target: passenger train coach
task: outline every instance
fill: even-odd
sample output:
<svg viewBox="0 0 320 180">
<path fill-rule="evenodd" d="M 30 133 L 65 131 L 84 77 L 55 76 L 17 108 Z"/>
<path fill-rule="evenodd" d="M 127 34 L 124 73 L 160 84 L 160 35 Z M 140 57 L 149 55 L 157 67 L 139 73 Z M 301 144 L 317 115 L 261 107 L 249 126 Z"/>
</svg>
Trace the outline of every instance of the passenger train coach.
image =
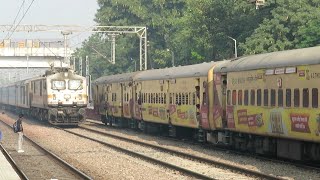
<svg viewBox="0 0 320 180">
<path fill-rule="evenodd" d="M 57 125 L 77 125 L 82 122 L 84 122 L 86 117 L 85 110 L 87 106 L 87 100 L 88 98 L 87 93 L 86 78 L 78 75 L 68 68 L 55 68 L 46 72 L 46 74 L 40 77 L 36 77 L 0 87 L 0 102 L 2 107 L 18 113 L 22 113 L 43 121 L 47 121 L 52 124 Z"/>
<path fill-rule="evenodd" d="M 256 153 L 272 155 L 297 160 L 320 160 L 320 120 L 319 99 L 320 77 L 320 46 L 302 49 L 284 51 L 248 56 L 229 60 L 161 69 L 157 69 L 102 77 L 96 80 L 93 85 L 94 99 L 94 104 L 104 123 L 128 126 L 146 131 L 165 131 L 174 136 L 192 136 L 201 141 L 223 144 L 242 150 L 248 150 Z"/>
</svg>

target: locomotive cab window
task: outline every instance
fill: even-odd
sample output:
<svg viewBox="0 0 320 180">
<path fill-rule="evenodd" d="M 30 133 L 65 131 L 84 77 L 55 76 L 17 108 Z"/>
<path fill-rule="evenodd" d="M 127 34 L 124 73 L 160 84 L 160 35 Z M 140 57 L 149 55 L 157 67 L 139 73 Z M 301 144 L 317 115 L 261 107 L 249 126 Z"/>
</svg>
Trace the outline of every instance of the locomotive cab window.
<svg viewBox="0 0 320 180">
<path fill-rule="evenodd" d="M 57 80 L 53 80 L 52 83 L 52 89 L 57 90 L 61 90 L 65 89 L 65 81 Z"/>
<path fill-rule="evenodd" d="M 69 84 L 68 85 L 70 90 L 78 90 L 83 88 L 82 85 L 82 81 L 80 80 L 69 80 Z"/>
</svg>

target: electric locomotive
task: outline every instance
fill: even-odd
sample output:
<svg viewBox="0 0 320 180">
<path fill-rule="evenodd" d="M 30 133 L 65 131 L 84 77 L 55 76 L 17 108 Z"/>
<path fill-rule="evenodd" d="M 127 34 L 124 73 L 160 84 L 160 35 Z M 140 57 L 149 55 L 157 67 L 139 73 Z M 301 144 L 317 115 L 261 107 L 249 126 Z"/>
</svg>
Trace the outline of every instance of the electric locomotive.
<svg viewBox="0 0 320 180">
<path fill-rule="evenodd" d="M 53 68 L 49 70 L 42 76 L 24 80 L 6 86 L 0 87 L 1 97 L 1 104 L 7 108 L 23 114 L 29 115 L 42 121 L 47 121 L 52 124 L 57 125 L 77 125 L 80 123 L 85 121 L 86 117 L 85 109 L 86 109 L 88 101 L 88 93 L 86 83 L 86 78 L 76 74 L 70 68 Z"/>
</svg>

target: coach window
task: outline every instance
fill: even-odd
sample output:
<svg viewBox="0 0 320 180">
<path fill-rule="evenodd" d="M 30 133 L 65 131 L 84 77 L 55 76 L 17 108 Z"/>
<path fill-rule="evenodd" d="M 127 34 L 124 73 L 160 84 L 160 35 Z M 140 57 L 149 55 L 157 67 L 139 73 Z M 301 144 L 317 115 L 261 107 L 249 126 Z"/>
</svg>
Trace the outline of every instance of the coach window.
<svg viewBox="0 0 320 180">
<path fill-rule="evenodd" d="M 271 105 L 271 106 L 275 106 L 276 102 L 276 93 L 275 89 L 271 89 L 271 103 L 270 101 Z"/>
<path fill-rule="evenodd" d="M 268 106 L 269 104 L 268 100 L 269 100 L 268 96 L 269 92 L 268 94 L 268 89 L 264 89 L 264 106 Z"/>
<path fill-rule="evenodd" d="M 317 88 L 313 88 L 312 91 L 312 107 L 314 108 L 318 108 L 318 89 Z"/>
<path fill-rule="evenodd" d="M 251 105 L 255 105 L 255 90 L 251 90 L 250 93 L 250 103 Z"/>
<path fill-rule="evenodd" d="M 157 92 L 155 97 L 156 97 L 155 103 L 159 103 L 159 94 Z"/>
<path fill-rule="evenodd" d="M 286 107 L 291 107 L 291 89 L 286 89 Z"/>
<path fill-rule="evenodd" d="M 300 93 L 299 89 L 294 89 L 294 107 L 299 107 L 300 105 Z"/>
<path fill-rule="evenodd" d="M 227 105 L 231 105 L 231 91 L 229 89 L 227 92 Z"/>
<path fill-rule="evenodd" d="M 245 90 L 244 93 L 244 105 L 246 105 L 247 107 L 248 103 L 248 90 Z"/>
<path fill-rule="evenodd" d="M 231 105 L 231 100 L 230 95 L 231 97 L 231 91 L 229 89 L 227 92 L 227 105 Z"/>
<path fill-rule="evenodd" d="M 303 107 L 309 107 L 309 90 L 310 89 L 307 88 L 303 89 Z"/>
<path fill-rule="evenodd" d="M 279 107 L 283 107 L 283 89 L 278 89 L 278 105 Z"/>
<path fill-rule="evenodd" d="M 161 93 L 161 104 L 164 104 L 164 93 Z"/>
<path fill-rule="evenodd" d="M 192 102 L 194 106 L 196 103 L 196 93 L 193 93 L 193 99 Z"/>
<path fill-rule="evenodd" d="M 238 93 L 238 105 L 242 105 L 242 90 L 239 90 Z"/>
<path fill-rule="evenodd" d="M 178 94 L 176 92 L 175 97 L 175 101 L 176 103 L 174 104 L 178 105 L 179 101 L 178 100 Z"/>
<path fill-rule="evenodd" d="M 262 94 L 261 93 L 261 89 L 258 89 L 257 92 L 257 106 L 261 106 L 261 98 Z"/>
<path fill-rule="evenodd" d="M 189 93 L 186 93 L 186 105 L 189 105 Z"/>
<path fill-rule="evenodd" d="M 237 97 L 236 90 L 233 90 L 232 93 L 232 105 L 236 105 L 236 101 Z"/>
<path fill-rule="evenodd" d="M 181 102 L 182 105 L 186 104 L 185 103 L 185 93 L 182 93 Z"/>
<path fill-rule="evenodd" d="M 164 104 L 166 104 L 166 93 L 164 93 L 164 98 L 163 96 L 164 100 Z"/>
<path fill-rule="evenodd" d="M 42 81 L 40 81 L 40 86 L 39 84 L 40 88 L 40 93 L 39 93 L 41 97 L 42 95 L 42 89 L 43 89 L 42 85 Z"/>
</svg>

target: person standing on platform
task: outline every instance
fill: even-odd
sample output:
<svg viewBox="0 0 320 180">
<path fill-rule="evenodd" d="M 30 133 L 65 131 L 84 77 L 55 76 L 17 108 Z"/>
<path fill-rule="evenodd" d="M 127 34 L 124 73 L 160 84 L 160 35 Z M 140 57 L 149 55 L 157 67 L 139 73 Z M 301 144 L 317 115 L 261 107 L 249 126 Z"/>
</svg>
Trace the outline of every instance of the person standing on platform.
<svg viewBox="0 0 320 180">
<path fill-rule="evenodd" d="M 22 153 L 25 151 L 22 149 L 23 135 L 23 128 L 22 124 L 23 114 L 20 114 L 18 119 L 17 122 L 17 132 L 19 136 L 18 137 L 18 153 Z"/>
</svg>

